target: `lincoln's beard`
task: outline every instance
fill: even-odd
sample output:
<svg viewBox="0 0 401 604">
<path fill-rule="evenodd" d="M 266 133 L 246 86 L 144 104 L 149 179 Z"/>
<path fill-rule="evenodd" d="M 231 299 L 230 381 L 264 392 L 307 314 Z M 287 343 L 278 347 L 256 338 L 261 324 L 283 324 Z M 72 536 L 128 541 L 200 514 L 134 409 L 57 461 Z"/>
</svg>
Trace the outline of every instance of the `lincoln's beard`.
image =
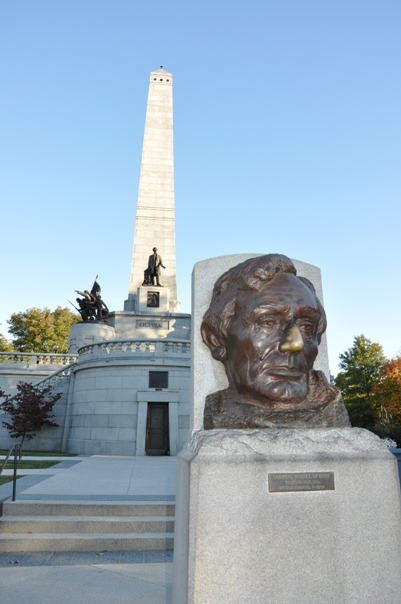
<svg viewBox="0 0 401 604">
<path fill-rule="evenodd" d="M 245 403 L 252 404 L 263 407 L 269 406 L 284 405 L 295 406 L 299 404 L 307 397 L 309 390 L 309 369 L 307 359 L 301 356 L 289 362 L 284 363 L 281 357 L 280 362 L 272 363 L 265 360 L 260 363 L 243 363 L 235 369 L 232 365 L 226 364 L 226 371 L 230 386 L 235 388 Z"/>
<path fill-rule="evenodd" d="M 251 385 L 244 386 L 240 384 L 235 384 L 235 388 L 243 395 L 247 398 L 255 399 L 254 404 L 265 406 L 266 405 L 274 405 L 275 403 L 292 404 L 296 405 L 302 402 L 307 396 L 309 391 L 308 378 L 308 374 L 303 374 L 294 379 L 289 380 L 284 377 L 281 379 L 264 374 L 259 374 Z"/>
<path fill-rule="evenodd" d="M 222 428 L 239 429 L 251 429 L 282 427 L 323 427 L 350 426 L 347 414 L 339 392 L 329 385 L 323 373 L 311 370 L 306 380 L 295 388 L 288 380 L 278 380 L 274 383 L 254 384 L 252 390 L 246 387 L 237 386 L 231 382 L 227 389 L 215 392 L 207 396 L 204 414 L 204 426 L 205 430 Z M 306 393 L 303 399 L 301 392 Z"/>
</svg>

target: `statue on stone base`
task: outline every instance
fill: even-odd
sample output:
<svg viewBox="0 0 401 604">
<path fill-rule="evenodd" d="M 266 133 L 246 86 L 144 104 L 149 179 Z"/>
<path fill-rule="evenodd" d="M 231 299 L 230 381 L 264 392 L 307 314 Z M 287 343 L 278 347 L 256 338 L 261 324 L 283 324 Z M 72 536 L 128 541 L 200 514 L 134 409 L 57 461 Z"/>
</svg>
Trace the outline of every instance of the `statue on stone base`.
<svg viewBox="0 0 401 604">
<path fill-rule="evenodd" d="M 224 364 L 229 384 L 227 389 L 210 394 L 206 399 L 204 418 L 204 429 L 225 428 L 310 427 L 349 427 L 350 423 L 340 392 L 329 384 L 323 372 L 312 370 L 321 338 L 326 329 L 326 314 L 309 279 L 297 276 L 292 260 L 283 255 L 271 254 L 248 260 L 234 267 L 221 276 L 215 284 L 211 303 L 203 318 L 201 330 L 203 340 L 210 350 L 213 358 Z"/>
<path fill-rule="evenodd" d="M 153 254 L 149 256 L 148 265 L 147 269 L 144 272 L 144 280 L 142 285 L 156 285 L 162 288 L 162 284 L 160 282 L 161 267 L 165 269 L 166 267 L 163 265 L 161 256 L 157 253 L 158 251 L 155 246 L 153 249 Z"/>
<path fill-rule="evenodd" d="M 84 291 L 74 290 L 84 298 L 77 298 L 76 300 L 79 306 L 78 311 L 81 315 L 83 321 L 95 321 L 108 323 L 107 319 L 109 312 L 107 306 L 101 297 L 101 289 L 96 279 L 90 292 L 84 289 Z"/>
</svg>

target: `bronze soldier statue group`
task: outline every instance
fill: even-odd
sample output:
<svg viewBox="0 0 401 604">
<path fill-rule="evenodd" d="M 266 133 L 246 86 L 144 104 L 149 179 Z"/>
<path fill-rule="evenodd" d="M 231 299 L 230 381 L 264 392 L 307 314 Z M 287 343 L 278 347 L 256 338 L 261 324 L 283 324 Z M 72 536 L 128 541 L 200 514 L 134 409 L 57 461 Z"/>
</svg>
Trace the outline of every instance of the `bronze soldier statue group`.
<svg viewBox="0 0 401 604">
<path fill-rule="evenodd" d="M 80 294 L 84 298 L 76 298 L 79 308 L 75 307 L 81 315 L 83 321 L 99 321 L 106 322 L 109 312 L 107 306 L 101 297 L 101 289 L 96 279 L 90 293 L 88 290 L 80 291 L 75 289 L 76 293 Z"/>
</svg>

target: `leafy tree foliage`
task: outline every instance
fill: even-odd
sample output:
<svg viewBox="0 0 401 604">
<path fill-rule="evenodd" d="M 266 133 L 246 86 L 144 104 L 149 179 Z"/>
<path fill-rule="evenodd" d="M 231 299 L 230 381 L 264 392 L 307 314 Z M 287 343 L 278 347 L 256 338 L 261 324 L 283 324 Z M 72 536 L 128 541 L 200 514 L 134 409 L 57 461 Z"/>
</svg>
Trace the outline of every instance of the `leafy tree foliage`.
<svg viewBox="0 0 401 604">
<path fill-rule="evenodd" d="M 23 352 L 56 353 L 63 354 L 68 352 L 68 338 L 70 327 L 80 319 L 79 315 L 72 312 L 67 308 L 62 308 L 59 306 L 55 310 L 32 308 L 20 313 L 13 313 L 10 320 L 6 322 L 10 325 L 9 332 L 14 336 L 13 345 L 15 350 Z"/>
<path fill-rule="evenodd" d="M 0 352 L 12 352 L 14 349 L 12 343 L 7 340 L 1 333 L 0 336 Z"/>
<path fill-rule="evenodd" d="M 401 355 L 385 362 L 381 368 L 379 381 L 374 385 L 374 393 L 376 397 L 376 403 L 380 408 L 382 415 L 388 418 L 387 422 L 393 427 L 401 428 Z"/>
<path fill-rule="evenodd" d="M 9 395 L 0 389 L 0 398 L 6 398 L 4 402 L 0 404 L 0 408 L 12 417 L 10 421 L 2 421 L 2 423 L 7 429 L 12 438 L 21 438 L 23 443 L 25 438 L 30 441 L 43 427 L 56 427 L 59 425 L 54 421 L 53 406 L 59 399 L 62 393 L 51 394 L 52 390 L 51 385 L 41 389 L 29 383 L 20 381 L 17 385 L 17 395 Z"/>
<path fill-rule="evenodd" d="M 381 368 L 386 359 L 381 345 L 373 342 L 365 336 L 361 335 L 354 338 L 353 346 L 342 354 L 340 354 L 340 364 L 341 371 L 335 379 L 335 384 L 341 391 L 353 426 L 372 428 L 376 423 L 375 386 L 379 381 L 381 373 Z"/>
</svg>

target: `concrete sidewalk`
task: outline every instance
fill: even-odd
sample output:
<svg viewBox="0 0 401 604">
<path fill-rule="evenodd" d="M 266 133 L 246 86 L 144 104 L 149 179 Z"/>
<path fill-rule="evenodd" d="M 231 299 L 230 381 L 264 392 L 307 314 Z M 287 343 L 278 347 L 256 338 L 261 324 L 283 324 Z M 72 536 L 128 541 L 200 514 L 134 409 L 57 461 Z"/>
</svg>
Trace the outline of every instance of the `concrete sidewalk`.
<svg viewBox="0 0 401 604">
<path fill-rule="evenodd" d="M 175 481 L 176 457 L 126 457 L 92 456 L 83 457 L 64 458 L 60 463 L 50 468 L 39 470 L 19 470 L 18 474 L 27 475 L 27 478 L 22 478 L 17 481 L 17 500 L 38 500 L 43 499 L 63 501 L 70 500 L 104 501 L 159 500 L 171 501 L 175 499 Z M 0 500 L 12 495 L 11 483 L 0 487 Z M 2 475 L 12 475 L 12 470 L 5 470 Z M 43 458 L 50 462 L 52 458 Z M 23 460 L 30 460 L 26 456 Z"/>
<path fill-rule="evenodd" d="M 30 566 L 20 567 L 0 568 L 1 599 L 4 604 L 155 604 L 171 604 L 172 564 L 149 564 L 84 565 L 68 566 L 63 565 L 35 567 Z"/>
<path fill-rule="evenodd" d="M 12 604 L 91 604 L 126 604 L 166 604 L 171 602 L 172 552 L 106 552 L 28 553 L 23 554 L 9 553 L 0 553 L 0 580 L 2 601 Z M 17 481 L 17 500 L 56 501 L 175 501 L 175 477 L 176 459 L 172 457 L 117 457 L 93 456 L 87 457 L 64 458 L 58 465 L 44 470 L 34 470 Z M 12 482 L 0 487 L 0 501 L 11 496 Z M 20 470 L 21 475 L 29 472 Z"/>
</svg>

